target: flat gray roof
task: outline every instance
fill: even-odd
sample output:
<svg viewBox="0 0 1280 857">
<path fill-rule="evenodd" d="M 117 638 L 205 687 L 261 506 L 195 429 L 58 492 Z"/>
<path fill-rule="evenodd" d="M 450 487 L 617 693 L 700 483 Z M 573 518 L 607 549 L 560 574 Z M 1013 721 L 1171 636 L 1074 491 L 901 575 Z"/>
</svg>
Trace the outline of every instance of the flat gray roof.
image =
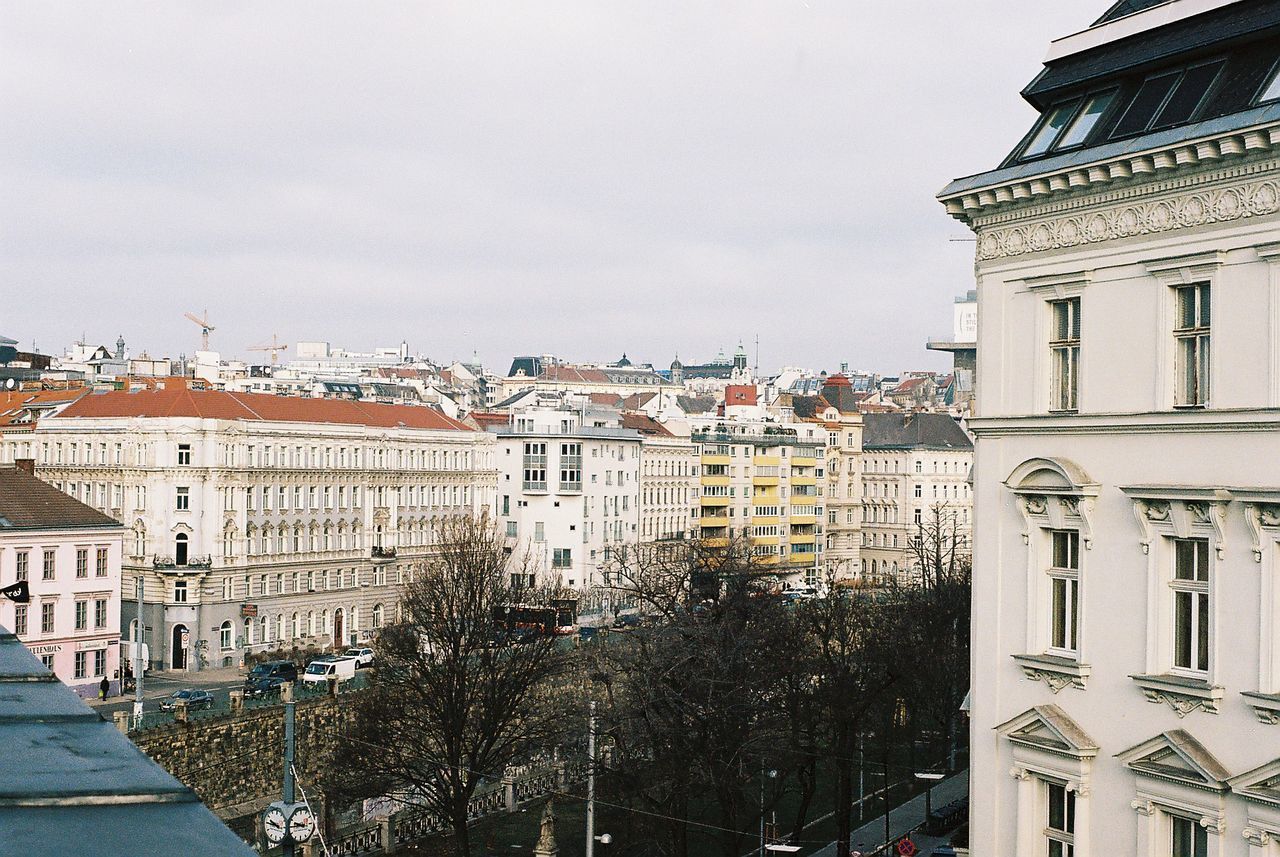
<svg viewBox="0 0 1280 857">
<path fill-rule="evenodd" d="M 49 672 L 12 633 L 0 627 L 0 731 L 7 743 L 0 761 L 0 842 L 5 852 L 32 857 L 68 855 L 198 854 L 232 857 L 249 857 L 255 852 L 208 810 L 191 790 L 165 771 Z"/>
</svg>

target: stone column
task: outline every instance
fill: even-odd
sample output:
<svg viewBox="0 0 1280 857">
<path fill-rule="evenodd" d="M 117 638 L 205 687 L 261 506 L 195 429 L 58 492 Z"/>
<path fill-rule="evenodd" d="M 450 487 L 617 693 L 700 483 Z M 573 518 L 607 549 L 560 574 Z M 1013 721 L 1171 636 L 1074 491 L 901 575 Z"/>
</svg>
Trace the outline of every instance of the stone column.
<svg viewBox="0 0 1280 857">
<path fill-rule="evenodd" d="M 229 695 L 230 705 L 230 710 L 232 714 L 240 713 L 244 707 L 245 694 L 243 690 L 232 690 Z"/>
<path fill-rule="evenodd" d="M 1142 799 L 1134 799 L 1130 805 L 1138 815 L 1137 822 L 1136 847 L 1135 852 L 1136 857 L 1150 857 L 1153 844 L 1156 839 L 1154 827 L 1158 820 L 1158 812 L 1152 802 Z"/>
<path fill-rule="evenodd" d="M 114 724 L 119 731 L 124 734 L 128 735 L 128 720 L 130 716 L 129 712 L 121 711 L 114 711 L 113 716 Z"/>
<path fill-rule="evenodd" d="M 394 815 L 389 815 L 378 819 L 381 846 L 383 854 L 394 854 L 396 851 L 395 828 L 395 819 Z"/>
<path fill-rule="evenodd" d="M 1090 838 L 1090 820 L 1091 806 L 1090 791 L 1087 785 L 1075 781 L 1068 786 L 1075 795 L 1074 827 L 1073 836 L 1074 847 L 1073 851 L 1074 857 L 1091 857 Z"/>
<path fill-rule="evenodd" d="M 1030 855 L 1035 853 L 1035 831 L 1036 809 L 1035 804 L 1036 780 L 1027 769 L 1015 767 L 1010 770 L 1010 774 L 1017 782 L 1016 855 Z"/>
<path fill-rule="evenodd" d="M 174 713 L 174 721 L 184 723 L 187 721 L 188 710 L 187 709 L 187 703 L 183 700 L 178 700 L 175 702 Z"/>
<path fill-rule="evenodd" d="M 514 779 L 509 776 L 504 776 L 502 780 L 502 785 L 504 793 L 506 810 L 510 813 L 515 813 L 517 808 L 515 784 Z"/>
</svg>

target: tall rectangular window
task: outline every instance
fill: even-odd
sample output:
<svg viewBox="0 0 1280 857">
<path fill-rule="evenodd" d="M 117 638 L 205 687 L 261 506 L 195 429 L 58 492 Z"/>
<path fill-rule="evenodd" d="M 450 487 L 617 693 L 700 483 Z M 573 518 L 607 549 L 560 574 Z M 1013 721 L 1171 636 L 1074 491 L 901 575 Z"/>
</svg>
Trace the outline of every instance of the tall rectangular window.
<svg viewBox="0 0 1280 857">
<path fill-rule="evenodd" d="M 15 605 L 15 624 L 14 633 L 20 637 L 28 634 L 28 606 L 24 604 Z"/>
<path fill-rule="evenodd" d="M 1081 332 L 1081 301 L 1079 296 L 1050 302 L 1052 313 L 1052 327 L 1050 344 L 1053 378 L 1051 409 L 1057 411 L 1075 411 L 1078 407 L 1078 372 Z"/>
<path fill-rule="evenodd" d="M 1207 673 L 1209 669 L 1210 591 L 1209 547 L 1208 539 L 1174 539 L 1174 571 L 1171 586 L 1173 593 L 1173 618 L 1174 652 L 1173 666 L 1177 669 L 1197 673 Z"/>
<path fill-rule="evenodd" d="M 178 444 L 177 449 L 177 463 L 181 466 L 187 466 L 191 464 L 191 448 L 190 444 Z"/>
<path fill-rule="evenodd" d="M 43 602 L 41 605 L 41 634 L 50 634 L 54 633 L 55 627 L 54 612 L 55 604 L 52 602 Z"/>
<path fill-rule="evenodd" d="M 79 679 L 87 678 L 87 660 L 88 652 L 84 651 L 78 651 L 74 653 L 74 678 Z"/>
<path fill-rule="evenodd" d="M 525 442 L 523 446 L 523 489 L 528 490 L 546 490 L 547 475 L 547 444 L 543 442 Z"/>
<path fill-rule="evenodd" d="M 1045 831 L 1047 843 L 1046 857 L 1074 857 L 1075 793 L 1066 789 L 1063 785 L 1048 782 L 1047 787 L 1048 804 L 1047 811 L 1047 825 Z"/>
<path fill-rule="evenodd" d="M 1210 393 L 1210 348 L 1211 296 L 1209 283 L 1200 283 L 1176 288 L 1177 315 L 1174 329 L 1175 347 L 1176 405 L 1190 407 L 1207 405 Z"/>
<path fill-rule="evenodd" d="M 1048 572 L 1051 582 L 1051 621 L 1050 648 L 1061 653 L 1073 655 L 1078 651 L 1079 541 L 1079 532 L 1054 530 L 1052 534 L 1052 562 Z"/>
<path fill-rule="evenodd" d="M 76 578 L 88 578 L 88 548 L 76 548 L 76 569 L 75 574 Z"/>
<path fill-rule="evenodd" d="M 16 581 L 28 580 L 30 556 L 29 551 L 25 550 L 16 551 Z"/>
<path fill-rule="evenodd" d="M 104 577 L 108 575 L 108 548 L 99 546 L 96 550 L 96 576 L 100 577 Z"/>
<path fill-rule="evenodd" d="M 101 629 L 107 627 L 108 611 L 108 599 L 95 599 L 94 608 L 94 625 L 95 629 Z"/>
<path fill-rule="evenodd" d="M 43 549 L 43 556 L 42 576 L 44 580 L 51 580 L 55 579 L 56 573 L 56 551 L 53 549 Z"/>
<path fill-rule="evenodd" d="M 75 603 L 75 630 L 80 631 L 86 630 L 88 626 L 88 601 L 78 600 Z"/>
<path fill-rule="evenodd" d="M 1171 827 L 1171 857 L 1208 857 L 1209 853 L 1207 829 L 1200 824 L 1194 819 L 1173 815 Z"/>
<path fill-rule="evenodd" d="M 179 511 L 186 511 L 190 509 L 190 493 L 188 487 L 177 487 L 175 498 L 175 509 Z"/>
</svg>

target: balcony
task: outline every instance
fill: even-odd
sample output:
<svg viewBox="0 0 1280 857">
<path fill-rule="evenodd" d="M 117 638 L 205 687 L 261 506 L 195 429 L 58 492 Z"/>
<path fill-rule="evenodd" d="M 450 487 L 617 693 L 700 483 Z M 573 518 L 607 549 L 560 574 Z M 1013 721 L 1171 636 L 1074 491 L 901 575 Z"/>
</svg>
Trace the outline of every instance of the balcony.
<svg viewBox="0 0 1280 857">
<path fill-rule="evenodd" d="M 729 520 L 728 516 L 713 516 L 705 515 L 697 520 L 702 528 L 716 528 L 729 526 Z"/>
<path fill-rule="evenodd" d="M 375 545 L 371 547 L 370 556 L 374 562 L 389 562 L 395 560 L 397 556 L 397 549 L 394 547 Z"/>
<path fill-rule="evenodd" d="M 212 557 L 207 555 L 200 557 L 188 557 L 185 563 L 179 563 L 174 557 L 155 555 L 152 562 L 153 568 L 157 570 L 189 569 L 200 570 L 206 570 L 212 568 Z"/>
</svg>

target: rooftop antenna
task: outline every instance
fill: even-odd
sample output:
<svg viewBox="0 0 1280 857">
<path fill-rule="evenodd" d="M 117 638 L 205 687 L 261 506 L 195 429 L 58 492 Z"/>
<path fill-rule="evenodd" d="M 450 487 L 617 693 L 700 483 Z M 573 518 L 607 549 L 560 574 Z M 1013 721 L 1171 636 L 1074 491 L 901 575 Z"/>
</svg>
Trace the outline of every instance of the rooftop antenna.
<svg viewBox="0 0 1280 857">
<path fill-rule="evenodd" d="M 216 328 L 209 323 L 207 309 L 205 309 L 203 317 L 199 317 L 190 312 L 184 313 L 186 318 L 200 326 L 202 331 L 202 351 L 209 351 L 209 334 Z"/>
<path fill-rule="evenodd" d="M 756 379 L 760 378 L 759 367 L 759 336 L 757 332 L 755 336 L 755 359 L 754 374 Z"/>
</svg>

